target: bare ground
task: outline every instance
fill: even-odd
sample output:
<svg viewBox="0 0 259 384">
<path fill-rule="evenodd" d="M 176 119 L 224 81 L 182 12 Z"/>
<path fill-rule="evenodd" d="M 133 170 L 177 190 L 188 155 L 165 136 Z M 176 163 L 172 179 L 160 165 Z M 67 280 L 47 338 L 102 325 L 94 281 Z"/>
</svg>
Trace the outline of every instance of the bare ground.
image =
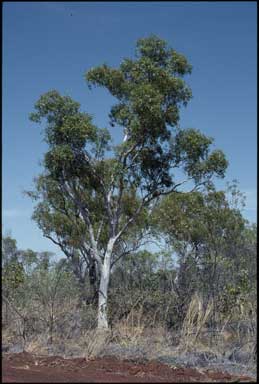
<svg viewBox="0 0 259 384">
<path fill-rule="evenodd" d="M 88 360 L 81 358 L 66 359 L 56 356 L 51 357 L 35 355 L 25 352 L 13 354 L 9 353 L 3 353 L 2 372 L 2 381 L 5 383 L 13 383 L 17 382 L 30 383 L 69 383 L 80 382 L 89 383 L 112 382 L 116 383 L 125 382 L 216 382 L 256 382 L 256 379 L 246 376 L 237 376 L 222 372 L 209 370 L 208 368 L 201 369 L 173 367 L 154 361 L 144 362 L 140 363 L 124 360 L 119 360 L 114 357 L 105 357 Z"/>
</svg>

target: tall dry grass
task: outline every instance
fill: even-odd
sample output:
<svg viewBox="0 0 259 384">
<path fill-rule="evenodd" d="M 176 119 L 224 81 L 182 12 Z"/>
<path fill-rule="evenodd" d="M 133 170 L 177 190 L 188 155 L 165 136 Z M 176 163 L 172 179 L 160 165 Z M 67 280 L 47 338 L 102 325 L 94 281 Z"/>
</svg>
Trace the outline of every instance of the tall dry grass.
<svg viewBox="0 0 259 384">
<path fill-rule="evenodd" d="M 180 338 L 179 349 L 184 350 L 188 350 L 198 346 L 198 344 L 202 344 L 202 339 L 203 333 L 205 326 L 209 319 L 212 314 L 213 304 L 211 300 L 205 307 L 202 299 L 198 294 L 194 294 L 191 300 L 185 317 L 183 323 Z"/>
</svg>

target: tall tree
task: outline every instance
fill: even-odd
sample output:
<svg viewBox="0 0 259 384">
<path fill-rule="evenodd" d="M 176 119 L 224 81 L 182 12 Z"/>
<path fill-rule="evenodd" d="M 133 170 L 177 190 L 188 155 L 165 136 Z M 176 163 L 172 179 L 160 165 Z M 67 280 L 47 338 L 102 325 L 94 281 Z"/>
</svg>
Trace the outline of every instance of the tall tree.
<svg viewBox="0 0 259 384">
<path fill-rule="evenodd" d="M 108 288 L 112 263 L 116 262 L 115 249 L 142 214 L 147 220 L 160 196 L 179 192 L 184 184 L 189 182 L 191 190 L 210 183 L 214 175 L 223 177 L 227 164 L 224 154 L 220 150 L 209 151 L 213 140 L 194 129 L 183 130 L 178 127 L 180 106 L 187 104 L 191 97 L 191 91 L 182 77 L 191 72 L 191 67 L 184 56 L 167 46 L 166 42 L 155 36 L 146 38 L 137 41 L 136 60 L 124 59 L 117 70 L 105 64 L 87 72 L 86 77 L 89 87 L 93 85 L 105 87 L 119 102 L 111 108 L 110 122 L 113 127 L 123 127 L 124 135 L 122 143 L 112 147 L 108 129 L 99 129 L 93 124 L 90 115 L 80 111 L 80 105 L 67 96 L 62 96 L 55 90 L 42 95 L 35 105 L 36 112 L 31 115 L 31 119 L 39 123 L 46 118 L 45 141 L 49 144 L 49 149 L 44 158 L 44 172 L 36 181 L 38 192 L 33 196 L 40 201 L 36 209 L 44 208 L 52 214 L 56 207 L 48 202 L 53 198 L 52 188 L 46 189 L 40 185 L 48 183 L 54 186 L 54 196 L 63 201 L 62 212 L 74 220 L 72 225 L 84 239 L 83 243 L 87 253 L 95 261 L 100 277 L 98 304 L 98 328 L 108 328 L 107 309 Z M 173 174 L 174 169 L 182 170 L 183 178 L 177 179 Z M 69 231 L 64 235 L 62 230 L 61 237 L 69 240 Z M 39 224 L 41 219 L 36 217 Z"/>
</svg>

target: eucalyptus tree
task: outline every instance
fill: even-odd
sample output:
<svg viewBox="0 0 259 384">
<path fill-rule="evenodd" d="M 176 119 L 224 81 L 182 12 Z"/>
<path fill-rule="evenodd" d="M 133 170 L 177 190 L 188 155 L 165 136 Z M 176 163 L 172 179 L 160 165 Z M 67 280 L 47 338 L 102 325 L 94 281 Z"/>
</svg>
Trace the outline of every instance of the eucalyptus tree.
<svg viewBox="0 0 259 384">
<path fill-rule="evenodd" d="M 245 286 L 245 277 L 250 269 L 249 265 L 255 257 L 255 251 L 248 251 L 248 234 L 251 230 L 246 221 L 242 216 L 237 204 L 233 205 L 233 199 L 237 200 L 238 192 L 233 184 L 227 191 L 217 191 L 211 188 L 204 194 L 197 191 L 189 194 L 173 196 L 166 196 L 160 203 L 154 215 L 154 222 L 160 235 L 164 236 L 178 255 L 179 267 L 175 289 L 181 303 L 184 297 L 190 297 L 194 291 L 200 292 L 209 299 L 213 298 L 219 304 L 224 295 L 228 300 L 231 292 L 244 292 Z M 228 195 L 229 190 L 231 194 L 230 199 Z"/>
<path fill-rule="evenodd" d="M 124 59 L 118 68 L 112 68 L 105 64 L 89 70 L 85 76 L 89 87 L 98 86 L 106 88 L 117 101 L 111 108 L 109 119 L 114 131 L 122 129 L 124 134 L 122 142 L 118 145 L 112 145 L 112 138 L 108 129 L 99 129 L 94 125 L 90 116 L 80 110 L 80 104 L 54 90 L 42 95 L 36 103 L 31 119 L 37 122 L 46 121 L 45 140 L 50 147 L 44 157 L 44 172 L 36 181 L 36 190 L 34 197 L 38 202 L 35 211 L 35 220 L 41 225 L 41 215 L 37 216 L 37 210 L 44 209 L 51 214 L 61 211 L 60 222 L 60 234 L 55 230 L 61 239 L 70 242 L 75 238 L 69 235 L 70 229 L 63 232 L 64 215 L 70 220 L 70 224 L 80 237 L 79 245 L 83 245 L 85 251 L 95 262 L 100 278 L 98 298 L 98 328 L 108 328 L 107 309 L 107 301 L 111 267 L 116 261 L 116 247 L 126 241 L 128 233 L 138 221 L 143 225 L 149 218 L 159 198 L 164 195 L 180 192 L 182 187 L 189 182 L 192 190 L 210 183 L 213 176 L 223 177 L 227 164 L 224 154 L 219 150 L 209 150 L 213 140 L 194 129 L 180 129 L 179 124 L 180 109 L 182 105 L 186 106 L 191 97 L 191 90 L 182 77 L 191 72 L 191 66 L 183 55 L 168 47 L 166 42 L 155 36 L 137 40 L 135 59 Z M 183 177 L 176 178 L 172 172 L 176 169 L 181 169 Z M 42 187 L 41 183 L 54 185 L 54 197 L 51 188 Z M 59 199 L 59 205 L 55 207 L 55 198 Z"/>
<path fill-rule="evenodd" d="M 68 260 L 68 264 L 74 273 L 80 288 L 81 294 L 81 300 L 87 303 L 95 303 L 98 292 L 98 286 L 100 278 L 100 273 L 94 257 L 89 247 L 90 240 L 87 226 L 78 213 L 76 206 L 72 202 L 64 204 L 64 197 L 63 192 L 59 187 L 58 183 L 51 180 L 47 177 L 41 175 L 37 180 L 35 191 L 26 192 L 31 198 L 42 201 L 35 208 L 33 216 L 44 235 L 60 248 L 66 256 Z M 123 257 L 135 251 L 141 246 L 145 244 L 144 238 L 148 233 L 147 222 L 144 211 L 136 220 L 135 226 L 130 228 L 125 235 L 120 237 L 115 245 L 111 267 L 119 260 Z M 136 203 L 131 193 L 125 193 L 123 200 L 122 214 L 126 217 L 130 214 Z M 104 247 L 108 237 L 107 225 L 103 222 L 102 225 L 102 231 L 99 236 L 100 248 Z M 99 203 L 97 201 L 96 211 Z M 98 209 L 102 209 L 101 204 Z"/>
</svg>

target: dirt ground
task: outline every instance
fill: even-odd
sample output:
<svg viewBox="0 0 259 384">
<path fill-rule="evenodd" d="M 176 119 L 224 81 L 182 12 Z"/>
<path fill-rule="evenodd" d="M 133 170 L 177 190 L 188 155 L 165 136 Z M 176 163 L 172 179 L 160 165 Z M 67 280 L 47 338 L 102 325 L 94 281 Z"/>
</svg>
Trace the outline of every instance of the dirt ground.
<svg viewBox="0 0 259 384">
<path fill-rule="evenodd" d="M 3 354 L 2 371 L 2 382 L 7 383 L 23 382 L 24 383 L 59 383 L 69 383 L 80 382 L 89 383 L 112 382 L 116 383 L 125 382 L 215 382 L 250 382 L 255 380 L 245 376 L 233 376 L 227 373 L 215 372 L 207 370 L 199 370 L 187 368 L 175 368 L 156 362 L 141 363 L 126 361 L 121 361 L 113 357 L 109 358 L 97 358 L 93 360 L 86 360 L 82 358 L 65 359 L 61 357 L 54 357 L 38 356 L 24 352 L 15 354 Z"/>
</svg>

